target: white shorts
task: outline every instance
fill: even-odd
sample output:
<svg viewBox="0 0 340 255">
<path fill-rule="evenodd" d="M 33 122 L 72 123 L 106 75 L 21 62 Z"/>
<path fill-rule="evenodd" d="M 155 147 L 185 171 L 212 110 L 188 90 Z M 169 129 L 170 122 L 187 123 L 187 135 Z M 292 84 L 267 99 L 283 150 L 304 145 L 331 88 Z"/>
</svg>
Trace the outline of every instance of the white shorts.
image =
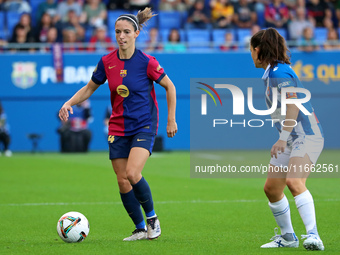
<svg viewBox="0 0 340 255">
<path fill-rule="evenodd" d="M 290 143 L 288 139 L 287 145 L 283 153 L 278 153 L 276 159 L 275 157 L 271 158 L 270 163 L 275 166 L 288 167 L 289 159 L 293 157 L 299 157 L 303 158 L 307 154 L 313 164 L 315 164 L 322 151 L 324 144 L 324 138 L 320 136 L 312 135 L 308 135 L 304 136 L 300 136 Z"/>
</svg>

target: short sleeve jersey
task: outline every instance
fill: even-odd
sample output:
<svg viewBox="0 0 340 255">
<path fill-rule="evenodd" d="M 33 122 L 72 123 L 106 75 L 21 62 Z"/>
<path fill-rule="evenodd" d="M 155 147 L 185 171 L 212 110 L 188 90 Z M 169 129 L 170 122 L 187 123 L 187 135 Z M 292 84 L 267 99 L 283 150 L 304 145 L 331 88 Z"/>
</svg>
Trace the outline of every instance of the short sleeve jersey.
<svg viewBox="0 0 340 255">
<path fill-rule="evenodd" d="M 265 82 L 266 96 L 266 103 L 269 110 L 272 106 L 273 102 L 273 89 L 276 88 L 277 90 L 277 108 L 271 116 L 275 125 L 280 132 L 282 129 L 282 121 L 285 120 L 286 115 L 281 115 L 281 89 L 284 88 L 294 87 L 303 88 L 303 86 L 298 77 L 290 65 L 283 63 L 278 63 L 274 67 L 268 66 L 262 78 Z M 307 135 L 316 135 L 323 136 L 323 132 L 320 124 L 314 112 L 314 110 L 310 101 L 302 104 L 307 110 L 312 115 L 306 115 L 300 110 L 298 114 L 297 120 L 297 125 L 293 129 L 291 133 L 292 136 Z M 292 99 L 296 98 L 298 99 L 306 97 L 303 93 L 286 93 L 286 99 Z"/>
<path fill-rule="evenodd" d="M 128 136 L 136 134 L 140 132 L 145 132 L 157 134 L 158 124 L 158 106 L 153 81 L 159 83 L 166 74 L 155 58 L 146 54 L 141 51 L 136 49 L 133 55 L 130 59 L 120 59 L 118 49 L 101 58 L 91 78 L 93 82 L 99 85 L 104 84 L 107 79 L 111 93 L 111 97 L 112 113 L 109 122 L 109 135 L 122 136 Z"/>
</svg>

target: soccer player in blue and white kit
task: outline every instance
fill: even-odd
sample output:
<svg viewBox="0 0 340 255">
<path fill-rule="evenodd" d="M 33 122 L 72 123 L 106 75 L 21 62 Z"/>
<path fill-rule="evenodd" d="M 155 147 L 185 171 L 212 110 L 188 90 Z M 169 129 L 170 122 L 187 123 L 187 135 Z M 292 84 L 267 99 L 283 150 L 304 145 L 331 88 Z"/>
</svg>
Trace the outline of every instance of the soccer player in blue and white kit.
<svg viewBox="0 0 340 255">
<path fill-rule="evenodd" d="M 147 160 L 151 153 L 158 127 L 158 107 L 154 87 L 154 81 L 165 87 L 168 106 L 168 116 L 167 133 L 168 137 L 173 137 L 177 131 L 177 124 L 175 119 L 176 101 L 176 91 L 173 84 L 155 58 L 146 54 L 135 48 L 135 42 L 144 23 L 154 16 L 149 7 L 141 11 L 137 15 L 127 14 L 118 17 L 115 24 L 115 33 L 119 49 L 112 52 L 102 57 L 93 73 L 92 77 L 88 84 L 82 88 L 68 101 L 60 108 L 59 117 L 66 122 L 69 116 L 69 112 L 73 113 L 72 106 L 77 104 L 89 98 L 97 88 L 107 80 L 111 93 L 112 113 L 109 122 L 108 140 L 109 142 L 110 158 L 114 170 L 116 174 L 122 202 L 127 212 L 135 224 L 135 231 L 123 241 L 132 241 L 146 239 L 154 239 L 159 237 L 161 233 L 160 223 L 154 209 L 150 187 L 141 173 Z M 140 207 L 143 207 L 147 220 L 147 227 Z"/>
<path fill-rule="evenodd" d="M 323 132 L 321 127 L 315 114 L 310 101 L 302 104 L 308 111 L 311 115 L 306 115 L 294 104 L 287 104 L 286 114 L 281 116 L 281 90 L 284 88 L 303 88 L 297 76 L 290 66 L 290 62 L 287 52 L 288 50 L 284 39 L 273 27 L 260 31 L 253 35 L 250 42 L 250 49 L 252 58 L 256 68 L 264 68 L 265 72 L 262 78 L 265 82 L 266 90 L 266 101 L 268 108 L 271 108 L 273 101 L 273 91 L 277 88 L 277 109 L 272 115 L 272 119 L 280 133 L 278 141 L 272 146 L 271 153 L 270 170 L 277 168 L 281 170 L 278 173 L 274 171 L 269 172 L 265 183 L 264 190 L 269 200 L 269 206 L 281 231 L 281 236 L 276 232 L 272 242 L 267 243 L 261 246 L 261 248 L 299 247 L 299 241 L 294 232 L 291 220 L 289 203 L 283 191 L 286 185 L 294 197 L 297 208 L 307 231 L 307 235 L 302 235 L 302 238 L 306 238 L 302 245 L 308 250 L 324 250 L 324 246 L 318 234 L 315 215 L 315 209 L 312 195 L 306 187 L 306 180 L 308 176 L 308 168 L 315 164 L 323 148 L 324 143 Z M 305 97 L 303 93 L 287 92 L 286 99 L 297 99 Z"/>
</svg>

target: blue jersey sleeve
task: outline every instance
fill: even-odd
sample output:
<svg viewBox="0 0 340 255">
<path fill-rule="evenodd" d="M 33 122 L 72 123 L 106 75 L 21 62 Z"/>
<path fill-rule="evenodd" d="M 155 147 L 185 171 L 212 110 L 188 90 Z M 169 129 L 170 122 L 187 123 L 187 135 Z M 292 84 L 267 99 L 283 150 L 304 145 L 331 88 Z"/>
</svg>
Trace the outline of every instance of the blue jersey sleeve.
<svg viewBox="0 0 340 255">
<path fill-rule="evenodd" d="M 290 66 L 289 69 L 285 66 L 283 65 L 279 65 L 281 66 L 274 67 L 271 71 L 269 75 L 270 85 L 272 87 L 277 87 L 277 88 L 280 94 L 281 92 L 281 88 L 286 87 L 297 87 L 296 80 L 293 73 L 290 73 Z M 294 71 L 292 70 L 291 70 L 292 72 Z"/>
<path fill-rule="evenodd" d="M 101 85 L 105 83 L 107 79 L 103 62 L 101 58 L 96 67 L 91 78 L 91 80 L 95 83 L 99 85 Z"/>
</svg>

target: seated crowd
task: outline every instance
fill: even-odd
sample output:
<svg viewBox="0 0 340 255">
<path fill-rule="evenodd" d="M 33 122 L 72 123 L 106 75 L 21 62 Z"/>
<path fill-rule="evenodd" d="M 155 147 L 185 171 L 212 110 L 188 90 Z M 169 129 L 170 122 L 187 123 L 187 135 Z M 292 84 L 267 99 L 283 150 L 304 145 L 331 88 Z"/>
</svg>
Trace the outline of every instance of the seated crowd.
<svg viewBox="0 0 340 255">
<path fill-rule="evenodd" d="M 187 32 L 193 30 L 204 30 L 209 31 L 211 43 L 205 46 L 223 51 L 234 50 L 247 47 L 250 36 L 262 28 L 273 27 L 285 33 L 284 36 L 293 44 L 289 45 L 303 51 L 313 51 L 321 48 L 327 50 L 340 49 L 339 39 L 340 17 L 340 1 L 332 0 L 195 0 L 86 0 L 0 0 L 0 13 L 3 13 L 3 30 L 0 34 L 0 49 L 15 51 L 50 51 L 50 47 L 29 47 L 26 43 L 45 43 L 52 44 L 58 42 L 65 42 L 64 51 L 110 51 L 114 49 L 114 20 L 109 21 L 115 16 L 109 14 L 119 10 L 132 13 L 149 6 L 160 15 L 164 12 L 179 12 L 182 20 L 181 27 L 170 28 L 165 32 L 163 27 L 156 25 L 149 27 L 143 36 L 142 48 L 146 51 L 185 52 L 189 43 Z M 11 28 L 9 19 L 13 13 L 20 14 L 17 23 Z M 315 35 L 316 30 L 325 32 L 322 40 Z M 214 30 L 224 31 L 216 41 Z M 237 30 L 250 32 L 245 36 L 241 37 Z M 7 47 L 7 43 L 14 43 L 12 47 Z"/>
</svg>

